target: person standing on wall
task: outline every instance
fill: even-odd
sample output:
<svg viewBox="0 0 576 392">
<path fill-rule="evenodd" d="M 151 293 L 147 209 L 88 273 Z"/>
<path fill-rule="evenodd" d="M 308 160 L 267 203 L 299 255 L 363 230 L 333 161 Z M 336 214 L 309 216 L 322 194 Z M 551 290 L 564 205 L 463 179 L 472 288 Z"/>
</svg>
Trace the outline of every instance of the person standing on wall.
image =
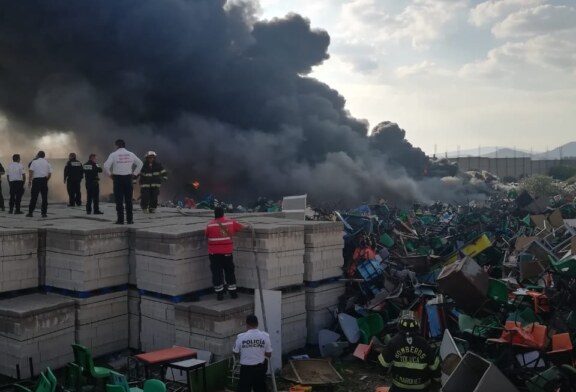
<svg viewBox="0 0 576 392">
<path fill-rule="evenodd" d="M 20 162 L 20 155 L 15 153 L 12 157 L 12 163 L 8 166 L 7 173 L 7 177 L 10 191 L 9 208 L 9 214 L 22 214 L 21 209 L 21 201 L 24 191 L 24 184 L 26 180 L 26 176 L 24 167 Z"/>
<path fill-rule="evenodd" d="M 224 217 L 224 209 L 219 206 L 214 209 L 215 219 L 209 222 L 206 227 L 205 233 L 208 243 L 208 249 L 213 285 L 219 301 L 223 300 L 224 286 L 224 281 L 226 282 L 228 291 L 233 299 L 238 298 L 233 259 L 233 244 L 232 237 L 235 232 L 242 230 L 245 226 L 232 219 L 228 219 Z"/>
<path fill-rule="evenodd" d="M 271 359 L 272 349 L 269 334 L 258 329 L 258 318 L 254 315 L 249 315 L 246 319 L 247 331 L 238 335 L 232 352 L 239 357 L 240 365 L 240 372 L 238 386 L 238 392 L 267 392 L 266 382 L 267 360 Z"/>
<path fill-rule="evenodd" d="M 133 179 L 139 175 L 144 163 L 133 153 L 126 149 L 124 140 L 118 139 L 115 143 L 116 151 L 110 154 L 103 166 L 105 173 L 113 178 L 113 190 L 116 204 L 117 218 L 116 224 L 124 224 L 124 208 L 126 212 L 126 220 L 128 224 L 133 224 L 133 207 L 132 203 L 133 193 Z"/>
<path fill-rule="evenodd" d="M 157 160 L 157 154 L 153 151 L 148 151 L 145 157 L 145 162 L 140 174 L 139 185 L 140 183 L 141 199 L 141 207 L 144 212 L 154 213 L 158 205 L 158 198 L 161 186 L 163 181 L 167 180 L 167 172 Z"/>
<path fill-rule="evenodd" d="M 29 206 L 29 211 L 26 217 L 33 217 L 33 212 L 34 212 L 39 194 L 42 196 L 41 212 L 43 217 L 47 217 L 48 197 L 48 182 L 52 174 L 52 168 L 49 162 L 45 158 L 45 151 L 39 151 L 36 158 L 29 164 L 29 175 L 28 186 L 31 187 L 31 198 Z"/>
<path fill-rule="evenodd" d="M 1 186 L 1 176 L 5 174 L 5 170 L 1 163 L 0 164 L 0 209 L 1 211 L 5 211 L 5 203 Z"/>
<path fill-rule="evenodd" d="M 99 173 L 102 173 L 102 169 L 96 161 L 96 154 L 90 154 L 89 159 L 83 166 L 84 175 L 85 181 L 85 185 L 87 194 L 86 207 L 86 212 L 88 215 L 92 213 L 92 208 L 95 214 L 103 214 L 99 208 Z"/>
<path fill-rule="evenodd" d="M 81 182 L 83 178 L 83 172 L 84 174 L 82 163 L 76 159 L 76 153 L 69 153 L 69 159 L 64 169 L 64 182 L 67 186 L 67 191 L 69 199 L 68 207 L 81 206 Z"/>
</svg>

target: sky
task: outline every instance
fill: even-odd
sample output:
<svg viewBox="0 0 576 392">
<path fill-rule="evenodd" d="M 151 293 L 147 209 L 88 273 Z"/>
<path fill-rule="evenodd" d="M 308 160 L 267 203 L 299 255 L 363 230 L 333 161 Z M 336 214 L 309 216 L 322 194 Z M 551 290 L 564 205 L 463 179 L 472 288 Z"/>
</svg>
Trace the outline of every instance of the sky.
<svg viewBox="0 0 576 392">
<path fill-rule="evenodd" d="M 312 75 L 336 89 L 346 98 L 348 110 L 356 117 L 368 120 L 371 128 L 383 120 L 396 122 L 407 131 L 407 140 L 430 154 L 491 146 L 514 147 L 525 150 L 544 151 L 576 139 L 576 0 L 260 0 L 261 19 L 280 18 L 293 11 L 309 19 L 314 28 L 326 30 L 331 38 L 330 59 L 315 68 Z"/>
</svg>

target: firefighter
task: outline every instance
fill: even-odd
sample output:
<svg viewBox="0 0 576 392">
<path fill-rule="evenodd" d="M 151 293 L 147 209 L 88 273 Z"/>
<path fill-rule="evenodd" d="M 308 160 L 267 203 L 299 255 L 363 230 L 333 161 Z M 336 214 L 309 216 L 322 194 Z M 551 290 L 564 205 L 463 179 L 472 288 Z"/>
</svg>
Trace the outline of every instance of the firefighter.
<svg viewBox="0 0 576 392">
<path fill-rule="evenodd" d="M 145 162 L 140 174 L 139 185 L 140 183 L 141 197 L 141 207 L 144 212 L 154 213 L 158 205 L 158 198 L 161 185 L 163 181 L 167 180 L 167 172 L 160 163 L 156 161 L 157 155 L 154 151 L 148 151 L 145 157 Z"/>
<path fill-rule="evenodd" d="M 419 335 L 420 327 L 419 323 L 411 312 L 401 314 L 398 324 L 399 331 L 392 339 L 383 352 L 378 358 L 382 366 L 390 370 L 392 377 L 392 386 L 389 392 L 426 391 L 430 391 L 432 383 L 440 383 L 440 359 L 425 339 Z"/>
<path fill-rule="evenodd" d="M 103 170 L 96 161 L 96 154 L 90 154 L 89 159 L 83 166 L 87 196 L 86 205 L 86 213 L 91 214 L 93 209 L 93 214 L 103 214 L 99 208 L 99 175 Z"/>
<path fill-rule="evenodd" d="M 67 186 L 67 191 L 69 199 L 68 207 L 81 206 L 81 195 L 80 184 L 83 177 L 83 166 L 81 162 L 76 159 L 76 153 L 69 153 L 69 159 L 64 170 L 64 182 Z"/>
</svg>

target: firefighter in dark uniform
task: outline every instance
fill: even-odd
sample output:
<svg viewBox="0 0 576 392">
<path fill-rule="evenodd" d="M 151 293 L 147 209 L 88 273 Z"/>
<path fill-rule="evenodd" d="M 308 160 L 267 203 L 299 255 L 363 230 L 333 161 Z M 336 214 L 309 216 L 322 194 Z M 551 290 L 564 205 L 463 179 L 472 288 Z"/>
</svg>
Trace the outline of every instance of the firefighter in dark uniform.
<svg viewBox="0 0 576 392">
<path fill-rule="evenodd" d="M 157 155 L 154 151 L 148 151 L 145 157 L 145 161 L 141 171 L 139 180 L 141 195 L 141 207 L 144 212 L 154 213 L 158 205 L 158 198 L 161 185 L 163 181 L 167 180 L 167 172 L 160 163 L 156 161 Z"/>
<path fill-rule="evenodd" d="M 89 159 L 83 166 L 85 181 L 86 193 L 87 191 L 86 210 L 87 214 L 91 214 L 93 209 L 93 214 L 103 214 L 99 209 L 99 173 L 102 173 L 102 169 L 96 161 L 96 154 L 90 154 Z"/>
<path fill-rule="evenodd" d="M 402 314 L 398 324 L 399 332 L 391 340 L 383 352 L 378 358 L 381 365 L 390 370 L 392 377 L 392 386 L 389 392 L 426 391 L 436 390 L 431 388 L 439 384 L 441 375 L 440 370 L 440 359 L 425 339 L 419 335 L 420 327 L 419 323 L 413 315 L 409 314 Z"/>
<path fill-rule="evenodd" d="M 76 153 L 69 153 L 69 159 L 64 170 L 64 183 L 67 184 L 67 190 L 69 198 L 68 207 L 81 206 L 81 195 L 80 184 L 83 177 L 83 166 L 81 162 L 76 159 Z"/>
</svg>

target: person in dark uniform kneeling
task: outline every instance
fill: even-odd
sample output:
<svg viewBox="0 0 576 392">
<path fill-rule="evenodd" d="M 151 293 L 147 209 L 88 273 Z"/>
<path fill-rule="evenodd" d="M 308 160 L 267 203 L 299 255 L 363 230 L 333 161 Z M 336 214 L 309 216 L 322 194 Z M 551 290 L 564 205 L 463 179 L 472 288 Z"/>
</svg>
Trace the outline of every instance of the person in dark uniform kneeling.
<svg viewBox="0 0 576 392">
<path fill-rule="evenodd" d="M 271 356 L 272 352 L 269 334 L 258 329 L 258 318 L 254 315 L 249 315 L 246 319 L 247 331 L 238 335 L 233 350 L 234 354 L 239 356 L 240 364 L 240 373 L 238 385 L 238 392 L 267 392 L 266 382 L 267 362 Z"/>
</svg>

